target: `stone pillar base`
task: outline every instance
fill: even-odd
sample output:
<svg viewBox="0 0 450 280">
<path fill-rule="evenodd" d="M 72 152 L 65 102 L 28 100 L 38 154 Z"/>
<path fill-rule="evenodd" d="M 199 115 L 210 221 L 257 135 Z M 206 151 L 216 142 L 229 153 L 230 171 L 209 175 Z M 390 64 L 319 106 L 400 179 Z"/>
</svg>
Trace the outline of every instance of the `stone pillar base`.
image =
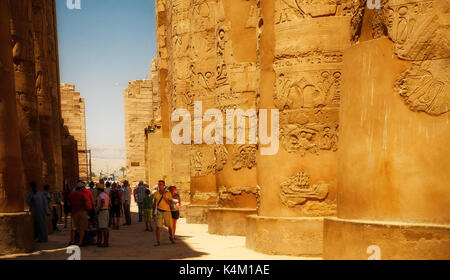
<svg viewBox="0 0 450 280">
<path fill-rule="evenodd" d="M 216 206 L 218 205 L 193 205 L 191 204 L 186 206 L 186 223 L 191 224 L 208 224 L 208 213 L 209 209 L 218 207 Z"/>
<path fill-rule="evenodd" d="M 246 208 L 213 208 L 209 209 L 208 216 L 208 231 L 210 234 L 225 235 L 242 236 L 246 236 L 246 216 L 258 214 L 257 213 L 256 209 Z"/>
<path fill-rule="evenodd" d="M 30 214 L 25 212 L 18 213 L 0 213 L 0 255 L 3 255 L 19 253 L 30 252 L 34 250 L 34 236 L 33 223 L 32 218 Z"/>
<path fill-rule="evenodd" d="M 247 224 L 246 247 L 253 250 L 267 254 L 278 255 L 283 255 L 321 257 L 323 248 L 323 218 L 312 218 L 304 217 L 298 218 L 276 217 L 271 217 L 251 215 L 247 217 Z"/>
<path fill-rule="evenodd" d="M 374 245 L 379 247 L 379 255 L 382 260 L 420 260 L 450 259 L 450 226 L 443 225 L 423 224 L 367 221 L 353 220 L 346 220 L 335 218 L 327 218 L 324 222 L 324 259 L 331 260 L 366 260 L 375 253 L 371 251 L 368 252 L 368 247 Z"/>
</svg>

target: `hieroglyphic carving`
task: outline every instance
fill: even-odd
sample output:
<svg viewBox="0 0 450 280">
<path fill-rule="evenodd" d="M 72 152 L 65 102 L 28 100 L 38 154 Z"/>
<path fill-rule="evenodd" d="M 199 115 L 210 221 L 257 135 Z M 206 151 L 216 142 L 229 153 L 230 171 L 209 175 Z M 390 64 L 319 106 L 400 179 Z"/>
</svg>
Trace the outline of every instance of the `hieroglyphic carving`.
<svg viewBox="0 0 450 280">
<path fill-rule="evenodd" d="M 228 156 L 228 152 L 225 146 L 226 145 L 215 145 L 215 150 L 216 166 L 216 170 L 219 171 L 223 170 L 223 169 L 227 162 Z"/>
<path fill-rule="evenodd" d="M 400 76 L 395 85 L 395 89 L 400 95 L 412 111 L 424 112 L 430 115 L 437 116 L 446 113 L 450 110 L 450 59 L 442 59 L 440 60 L 430 60 L 422 62 L 414 62 L 412 66 Z"/>
<path fill-rule="evenodd" d="M 299 152 L 303 157 L 306 153 L 319 154 L 319 150 L 337 151 L 338 137 L 338 108 L 340 100 L 341 84 L 341 72 L 337 69 L 305 71 L 301 72 L 301 74 L 293 72 L 289 73 L 281 68 L 279 71 L 274 98 L 275 105 L 282 111 L 280 115 L 280 134 L 282 146 L 289 152 Z"/>
<path fill-rule="evenodd" d="M 448 8 L 445 7 L 447 1 L 438 1 L 430 0 L 426 1 L 396 0 L 387 0 L 382 6 L 382 10 L 376 11 L 374 25 L 374 35 L 379 36 L 384 35 L 382 29 L 386 29 L 386 32 L 390 39 L 394 41 L 396 54 L 402 59 L 415 60 L 446 58 L 450 58 L 450 47 L 448 43 L 450 40 L 450 30 L 444 18 L 448 18 Z"/>
<path fill-rule="evenodd" d="M 256 153 L 257 149 L 256 145 L 235 145 L 234 147 L 233 145 L 232 162 L 234 171 L 235 170 L 240 170 L 246 168 L 251 169 L 255 167 L 256 165 Z"/>
<path fill-rule="evenodd" d="M 214 149 L 212 149 L 208 146 L 202 146 L 194 145 L 195 148 L 191 150 L 190 155 L 191 172 L 191 176 L 203 176 L 209 174 L 214 174 L 216 170 L 216 158 L 214 154 Z"/>
<path fill-rule="evenodd" d="M 282 203 L 288 207 L 295 207 L 304 204 L 309 200 L 317 200 L 322 201 L 327 198 L 329 191 L 329 184 L 322 182 L 312 185 L 310 183 L 310 176 L 303 172 L 298 172 L 297 174 L 289 178 L 281 184 L 281 199 Z"/>
</svg>

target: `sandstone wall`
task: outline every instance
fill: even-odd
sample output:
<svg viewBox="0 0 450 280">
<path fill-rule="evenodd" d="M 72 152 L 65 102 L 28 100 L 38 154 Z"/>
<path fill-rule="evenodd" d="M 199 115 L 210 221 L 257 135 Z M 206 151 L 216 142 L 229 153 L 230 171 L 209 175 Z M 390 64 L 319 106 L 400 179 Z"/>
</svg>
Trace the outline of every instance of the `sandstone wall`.
<svg viewBox="0 0 450 280">
<path fill-rule="evenodd" d="M 146 180 L 145 167 L 145 130 L 148 126 L 150 121 L 153 117 L 153 88 L 151 80 L 138 80 L 130 82 L 128 88 L 124 90 L 125 121 L 126 145 L 127 178 L 131 185 L 137 185 L 142 180 Z"/>
<path fill-rule="evenodd" d="M 86 129 L 85 102 L 84 98 L 80 98 L 80 93 L 75 90 L 75 85 L 61 83 L 60 87 L 61 95 L 61 110 L 64 122 L 68 129 L 70 134 L 74 137 L 77 144 L 78 156 L 79 176 L 80 180 L 87 181 L 89 180 L 89 171 L 87 150 Z"/>
</svg>

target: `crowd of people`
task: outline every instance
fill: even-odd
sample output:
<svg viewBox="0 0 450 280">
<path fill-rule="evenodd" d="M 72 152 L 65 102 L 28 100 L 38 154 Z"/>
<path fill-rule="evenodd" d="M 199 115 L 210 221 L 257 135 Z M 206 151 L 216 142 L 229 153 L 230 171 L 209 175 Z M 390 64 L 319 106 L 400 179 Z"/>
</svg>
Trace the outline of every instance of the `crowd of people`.
<svg viewBox="0 0 450 280">
<path fill-rule="evenodd" d="M 177 222 L 180 216 L 181 199 L 175 186 L 166 186 L 165 180 L 161 180 L 152 189 L 142 181 L 133 189 L 127 180 L 121 183 L 102 179 L 98 183 L 92 182 L 87 184 L 79 180 L 75 187 L 64 186 L 63 193 L 58 190 L 50 191 L 50 186 L 46 185 L 43 192 L 38 191 L 36 183 L 32 182 L 30 185 L 31 191 L 26 198 L 32 215 L 36 242 L 48 242 L 47 217 L 51 216 L 51 222 L 54 231 L 59 231 L 58 223 L 64 224 L 67 229 L 69 218 L 71 222 L 71 233 L 69 245 L 77 245 L 81 247 L 89 245 L 96 245 L 100 247 L 109 247 L 110 230 L 119 230 L 121 216 L 125 219 L 123 226 L 128 226 L 132 224 L 132 220 L 130 208 L 132 196 L 138 207 L 138 223 L 145 223 L 145 231 L 152 231 L 155 225 L 156 241 L 155 246 L 161 246 L 160 235 L 162 226 L 168 227 L 170 243 L 175 244 L 175 235 Z"/>
</svg>

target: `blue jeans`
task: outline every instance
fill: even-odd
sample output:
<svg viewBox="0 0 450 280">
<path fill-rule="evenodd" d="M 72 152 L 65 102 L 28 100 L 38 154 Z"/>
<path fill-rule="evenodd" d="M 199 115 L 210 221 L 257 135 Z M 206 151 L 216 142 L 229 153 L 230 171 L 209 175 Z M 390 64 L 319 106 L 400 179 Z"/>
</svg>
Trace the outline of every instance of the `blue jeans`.
<svg viewBox="0 0 450 280">
<path fill-rule="evenodd" d="M 138 205 L 138 210 L 139 218 L 139 222 L 142 222 L 143 218 L 143 202 L 139 202 L 137 203 Z"/>
</svg>

